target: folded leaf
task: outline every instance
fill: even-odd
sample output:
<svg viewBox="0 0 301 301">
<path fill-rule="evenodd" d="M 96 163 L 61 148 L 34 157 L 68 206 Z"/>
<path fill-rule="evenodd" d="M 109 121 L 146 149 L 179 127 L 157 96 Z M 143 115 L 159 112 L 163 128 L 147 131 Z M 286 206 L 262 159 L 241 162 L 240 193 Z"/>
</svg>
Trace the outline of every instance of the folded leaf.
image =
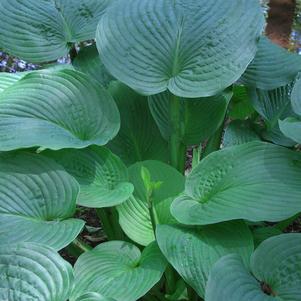
<svg viewBox="0 0 301 301">
<path fill-rule="evenodd" d="M 33 0 L 3 0 L 0 4 L 0 47 L 11 54 L 27 61 L 36 63 L 53 61 L 67 54 L 73 43 L 87 40 L 94 39 L 96 27 L 99 20 L 105 11 L 111 1 L 109 0 L 84 0 L 79 2 L 76 0 L 58 0 L 54 1 L 42 0 L 37 1 Z"/>
<path fill-rule="evenodd" d="M 200 163 L 187 177 L 184 194 L 176 198 L 171 207 L 171 212 L 179 222 L 192 225 L 203 225 L 238 219 L 245 219 L 251 221 L 267 221 L 274 222 L 286 219 L 301 211 L 301 193 L 300 189 L 301 181 L 301 154 L 275 145 L 259 142 L 251 142 L 241 145 L 227 148 L 221 151 L 214 152 L 204 159 Z"/>
<path fill-rule="evenodd" d="M 118 241 L 110 241 L 112 242 L 103 243 L 92 250 L 81 255 L 75 265 L 75 285 L 70 300 L 73 301 L 79 296 L 86 292 L 95 292 L 114 299 L 118 301 L 135 301 L 147 293 L 160 279 L 166 267 L 166 262 L 157 245 L 154 243 L 145 248 L 141 255 L 140 250 L 134 245 L 126 242 Z"/>
<path fill-rule="evenodd" d="M 301 69 L 301 57 L 298 55 L 290 52 L 275 44 L 266 37 L 262 37 L 258 45 L 258 50 L 254 59 L 241 78 L 242 83 L 248 86 L 259 88 L 259 89 L 270 90 L 286 85 L 293 81 L 296 76 Z"/>
<path fill-rule="evenodd" d="M 221 125 L 223 123 L 230 99 L 233 95 L 231 91 L 226 91 L 221 94 L 215 96 L 204 98 L 195 99 L 181 98 L 181 108 L 180 119 L 183 136 L 181 138 L 184 144 L 188 146 L 198 144 L 212 136 Z M 169 120 L 170 118 L 169 113 L 170 97 L 173 97 L 169 91 L 149 97 L 149 106 L 152 114 L 158 126 L 163 137 L 168 141 L 172 133 L 172 129 Z"/>
<path fill-rule="evenodd" d="M 249 259 L 254 247 L 251 233 L 245 223 L 241 222 L 229 222 L 210 226 L 190 228 L 178 225 L 159 225 L 157 228 L 157 240 L 161 250 L 167 259 L 190 286 L 192 286 L 199 296 L 204 297 L 206 283 L 212 267 L 222 256 L 233 253 L 240 255 L 247 266 Z"/>
<path fill-rule="evenodd" d="M 153 202 L 153 209 L 157 224 L 172 224 L 177 222 L 170 213 L 170 206 L 173 200 L 173 197 L 177 196 L 184 188 L 184 176 L 180 174 L 177 170 L 168 165 L 158 161 L 145 161 L 134 164 L 129 168 L 130 180 L 134 185 L 135 189 L 134 196 L 128 199 L 128 200 L 117 207 L 119 214 L 119 222 L 124 232 L 134 241 L 142 245 L 147 245 L 155 239 L 154 230 L 152 226 L 147 197 L 147 192 L 141 177 L 141 171 L 142 167 L 147 168 L 151 177 L 151 181 L 162 183 L 158 189 L 154 191 L 151 197 L 151 201 Z"/>
<path fill-rule="evenodd" d="M 77 204 L 87 207 L 95 208 L 112 207 L 125 201 L 131 196 L 134 189 L 133 185 L 128 182 L 128 172 L 126 167 L 118 157 L 113 154 L 107 149 L 103 147 L 94 146 L 81 150 L 74 150 L 70 149 L 58 151 L 48 151 L 44 154 L 54 159 L 65 168 L 68 173 L 75 177 L 75 179 L 80 183 L 80 192 Z"/>
<path fill-rule="evenodd" d="M 228 255 L 219 260 L 213 268 L 209 278 L 206 290 L 206 301 L 240 301 L 244 300 L 261 301 L 299 301 L 301 297 L 300 287 L 301 283 L 300 267 L 301 263 L 301 235 L 296 233 L 284 234 L 270 238 L 262 243 L 253 254 L 251 258 L 250 271 L 245 267 L 240 258 L 236 255 Z"/>
<path fill-rule="evenodd" d="M 3 244 L 25 242 L 34 242 L 44 244 L 59 250 L 71 243 L 78 236 L 85 223 L 81 220 L 71 218 L 75 212 L 76 201 L 79 191 L 79 187 L 76 181 L 59 165 L 53 161 L 42 156 L 26 153 L 0 153 L 0 240 Z"/>
<path fill-rule="evenodd" d="M 72 70 L 46 72 L 44 71 L 31 73 L 12 85 L 0 94 L 0 151 L 6 151 L 20 148 L 37 147 L 54 149 L 69 148 L 83 148 L 93 144 L 104 145 L 117 134 L 120 124 L 118 109 L 109 93 L 86 75 Z"/>
<path fill-rule="evenodd" d="M 159 160 L 165 162 L 168 160 L 168 145 L 161 136 L 156 124 L 152 116 L 148 107 L 147 98 L 140 95 L 120 82 L 114 81 L 110 83 L 109 90 L 118 105 L 121 117 L 121 127 L 118 134 L 108 145 L 109 148 L 123 160 L 128 166 L 138 161 L 151 160 Z"/>
<path fill-rule="evenodd" d="M 109 72 L 116 78 L 136 90 L 148 95 L 158 94 L 167 90 L 178 96 L 187 97 L 202 97 L 214 95 L 228 87 L 240 77 L 254 57 L 257 49 L 257 42 L 263 27 L 264 19 L 258 0 L 209 1 L 179 0 L 175 1 L 169 0 L 135 0 L 131 1 L 123 0 L 112 5 L 100 21 L 96 34 L 97 46 L 103 61 Z"/>
<path fill-rule="evenodd" d="M 0 277 L 1 281 L 0 294 L 0 300 L 28 300 L 51 301 L 67 301 L 73 285 L 73 273 L 72 266 L 64 260 L 52 249 L 48 247 L 36 244 L 26 243 L 14 245 L 1 245 L 0 250 Z"/>
</svg>

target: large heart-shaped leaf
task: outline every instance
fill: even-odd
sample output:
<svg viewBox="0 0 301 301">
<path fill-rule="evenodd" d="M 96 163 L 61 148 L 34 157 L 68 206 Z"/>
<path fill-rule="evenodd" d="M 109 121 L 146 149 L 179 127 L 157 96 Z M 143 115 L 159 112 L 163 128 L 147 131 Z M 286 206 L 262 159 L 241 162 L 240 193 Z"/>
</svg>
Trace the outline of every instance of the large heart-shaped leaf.
<svg viewBox="0 0 301 301">
<path fill-rule="evenodd" d="M 109 0 L 84 0 L 80 1 L 74 0 L 54 0 L 56 1 L 42 0 L 37 1 L 33 0 L 2 0 L 0 3 L 0 47 L 11 54 L 22 58 L 27 61 L 38 63 L 52 61 L 67 54 L 73 43 L 95 38 L 95 32 L 98 21 L 105 11 L 111 1 Z"/>
<path fill-rule="evenodd" d="M 200 163 L 187 177 L 184 194 L 178 197 L 172 204 L 171 212 L 180 223 L 202 225 L 237 219 L 245 219 L 251 221 L 269 221 L 274 222 L 286 219 L 301 211 L 301 192 L 300 188 L 301 182 L 301 154 L 276 145 L 260 142 L 252 142 L 228 148 L 211 154 L 204 159 Z"/>
<path fill-rule="evenodd" d="M 128 166 L 138 161 L 151 160 L 158 160 L 167 162 L 168 158 L 168 148 L 167 144 L 161 136 L 156 124 L 152 116 L 148 107 L 147 98 L 140 95 L 120 82 L 115 81 L 110 83 L 109 91 L 113 96 L 118 106 L 121 117 L 121 127 L 119 132 L 115 139 L 108 144 L 108 147 L 124 161 Z"/>
<path fill-rule="evenodd" d="M 206 290 L 206 301 L 242 301 L 246 300 L 259 301 L 299 301 L 301 298 L 300 285 L 301 287 L 301 276 L 300 272 L 301 260 L 301 234 L 292 233 L 290 234 L 284 234 L 270 238 L 261 244 L 252 255 L 251 260 L 250 270 L 244 266 L 240 258 L 236 255 L 228 255 L 219 260 L 213 268 L 209 278 Z"/>
<path fill-rule="evenodd" d="M 190 228 L 178 225 L 159 225 L 157 228 L 157 240 L 161 250 L 167 259 L 189 285 L 191 285 L 200 296 L 204 298 L 206 282 L 212 267 L 221 257 L 228 254 L 235 253 L 242 257 L 245 264 L 249 264 L 249 259 L 253 250 L 253 241 L 251 233 L 247 226 L 242 222 L 229 222 L 210 226 Z"/>
<path fill-rule="evenodd" d="M 57 149 L 72 147 L 73 148 L 82 148 L 92 144 L 104 145 L 117 134 L 120 122 L 118 110 L 110 94 L 85 74 L 70 70 L 48 72 L 32 72 L 8 88 L 0 94 L 0 150 L 5 151 L 19 148 L 40 146 L 44 148 Z"/>
<path fill-rule="evenodd" d="M 80 183 L 80 192 L 77 204 L 82 206 L 94 208 L 111 207 L 126 201 L 131 195 L 134 189 L 133 185 L 128 182 L 128 172 L 126 167 L 119 158 L 104 147 L 93 146 L 89 148 L 81 150 L 72 150 L 70 149 L 53 152 L 53 151 L 45 153 L 49 156 L 54 159 L 66 169 L 68 173 L 75 177 L 75 179 Z"/>
<path fill-rule="evenodd" d="M 107 87 L 110 82 L 113 78 L 108 72 L 101 61 L 97 50 L 96 45 L 90 45 L 92 46 L 85 47 L 81 49 L 76 57 L 72 63 L 75 69 L 80 71 L 89 75 L 94 79 L 99 82 L 104 86 Z"/>
<path fill-rule="evenodd" d="M 160 279 L 166 267 L 166 262 L 157 245 L 154 243 L 145 248 L 141 255 L 140 251 L 135 245 L 125 242 L 117 241 L 113 241 L 101 244 L 92 250 L 81 255 L 75 265 L 75 285 L 70 300 L 73 301 L 79 296 L 86 292 L 95 292 L 114 299 L 118 301 L 135 301 L 147 293 Z"/>
<path fill-rule="evenodd" d="M 76 181 L 59 165 L 53 161 L 42 156 L 26 153 L 0 153 L 0 239 L 1 243 L 36 242 L 50 246 L 58 250 L 64 247 L 74 240 L 84 226 L 84 222 L 80 220 L 71 218 L 75 212 L 76 200 L 79 191 L 79 187 Z"/>
<path fill-rule="evenodd" d="M 12 73 L 4 72 L 0 72 L 0 93 L 1 93 L 10 86 L 11 86 L 14 84 L 23 77 L 29 73 L 27 72 L 22 72 Z"/>
<path fill-rule="evenodd" d="M 141 169 L 146 168 L 149 172 L 151 177 L 151 181 L 157 182 L 161 182 L 160 187 L 154 191 L 151 197 L 153 205 L 153 210 L 157 224 L 172 224 L 177 222 L 170 213 L 170 206 L 173 200 L 173 197 L 177 196 L 184 188 L 184 176 L 175 169 L 170 166 L 158 161 L 143 161 L 135 164 L 129 168 L 130 181 L 134 184 L 135 189 L 134 196 L 129 199 L 117 207 L 119 214 L 119 222 L 124 232 L 134 241 L 142 245 L 147 245 L 155 239 L 154 230 L 152 226 L 147 197 L 147 192 L 141 176 Z"/>
<path fill-rule="evenodd" d="M 28 300 L 51 301 L 67 301 L 73 285 L 73 273 L 72 266 L 64 260 L 52 249 L 45 246 L 29 243 L 24 243 L 15 245 L 1 245 L 0 250 L 0 278 L 1 282 L 0 289 L 0 300 Z"/>
<path fill-rule="evenodd" d="M 100 21 L 96 35 L 97 45 L 104 63 L 110 73 L 118 79 L 134 89 L 148 95 L 157 94 L 167 90 L 176 95 L 184 97 L 202 97 L 214 95 L 228 87 L 240 77 L 254 57 L 257 49 L 257 42 L 262 30 L 264 19 L 258 0 L 211 1 L 203 0 L 134 0 L 130 1 L 122 0 L 112 5 Z"/>
<path fill-rule="evenodd" d="M 188 145 L 196 145 L 200 143 L 211 136 L 221 125 L 223 123 L 229 102 L 233 94 L 230 90 L 216 96 L 196 99 L 191 99 L 183 98 L 180 102 L 180 118 L 182 137 L 180 137 L 184 144 Z M 169 91 L 149 97 L 149 104 L 151 112 L 158 126 L 163 137 L 168 141 L 172 133 L 172 127 L 170 123 L 169 109 L 170 97 L 173 97 Z"/>
<path fill-rule="evenodd" d="M 275 44 L 266 37 L 261 37 L 258 47 L 258 50 L 254 59 L 241 78 L 241 82 L 249 86 L 267 90 L 272 90 L 290 83 L 296 76 L 301 69 L 301 58 L 299 55 L 291 53 L 279 46 Z"/>
</svg>

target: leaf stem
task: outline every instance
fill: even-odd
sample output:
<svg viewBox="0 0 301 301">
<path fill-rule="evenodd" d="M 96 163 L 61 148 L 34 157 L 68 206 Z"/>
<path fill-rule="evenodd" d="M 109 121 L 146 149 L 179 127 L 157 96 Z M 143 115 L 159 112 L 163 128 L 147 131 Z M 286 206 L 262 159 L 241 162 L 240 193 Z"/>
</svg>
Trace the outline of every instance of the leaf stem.
<svg viewBox="0 0 301 301">
<path fill-rule="evenodd" d="M 181 101 L 180 97 L 170 94 L 169 109 L 170 136 L 169 146 L 170 150 L 170 164 L 179 171 L 183 174 L 185 170 L 186 151 L 186 147 L 182 141 L 183 133 L 183 128 L 181 120 L 182 109 L 181 106 Z"/>
</svg>

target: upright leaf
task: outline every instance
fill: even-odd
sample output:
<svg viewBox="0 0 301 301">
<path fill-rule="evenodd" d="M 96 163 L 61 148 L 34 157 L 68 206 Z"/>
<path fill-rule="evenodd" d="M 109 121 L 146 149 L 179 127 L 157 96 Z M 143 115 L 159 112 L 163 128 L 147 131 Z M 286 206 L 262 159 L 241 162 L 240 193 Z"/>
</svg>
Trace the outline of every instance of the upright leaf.
<svg viewBox="0 0 301 301">
<path fill-rule="evenodd" d="M 251 221 L 267 221 L 274 222 L 286 219 L 301 211 L 301 204 L 300 200 L 301 194 L 300 188 L 301 182 L 301 154 L 278 146 L 261 142 L 252 142 L 228 148 L 213 153 L 208 156 L 188 175 L 184 193 L 173 201 L 171 212 L 181 223 L 193 225 L 203 225 L 238 219 L 245 219 Z"/>
<path fill-rule="evenodd" d="M 155 239 L 154 232 L 152 225 L 150 213 L 149 202 L 146 189 L 141 176 L 141 170 L 144 166 L 150 173 L 151 181 L 161 183 L 160 187 L 153 191 L 152 195 L 150 196 L 153 207 L 154 215 L 158 224 L 172 224 L 177 222 L 170 213 L 170 206 L 174 197 L 178 195 L 184 188 L 184 176 L 182 175 L 175 169 L 170 166 L 158 161 L 144 161 L 132 165 L 129 169 L 130 180 L 135 186 L 134 196 L 128 199 L 128 200 L 117 207 L 119 214 L 119 221 L 122 228 L 127 235 L 134 241 L 142 245 L 147 245 Z"/>
<path fill-rule="evenodd" d="M 178 225 L 159 225 L 157 228 L 157 240 L 160 248 L 167 259 L 184 279 L 188 284 L 192 286 L 199 296 L 204 297 L 206 283 L 212 267 L 222 256 L 233 253 L 240 255 L 245 263 L 248 264 L 250 256 L 253 250 L 253 241 L 251 233 L 247 226 L 242 222 L 231 222 L 201 227 L 190 228 Z"/>
<path fill-rule="evenodd" d="M 79 187 L 77 183 L 62 167 L 51 160 L 42 156 L 26 153 L 0 153 L 0 240 L 2 244 L 24 242 L 34 242 L 44 244 L 52 247 L 58 250 L 63 248 L 74 240 L 84 226 L 84 222 L 80 220 L 71 218 L 75 212 L 76 201 L 79 191 Z"/>
<path fill-rule="evenodd" d="M 126 201 L 131 195 L 134 189 L 132 184 L 128 182 L 128 173 L 126 167 L 118 157 L 113 154 L 107 149 L 103 147 L 93 146 L 89 148 L 81 150 L 73 150 L 69 149 L 53 152 L 46 152 L 46 155 L 54 159 L 64 167 L 80 184 L 80 194 L 77 203 L 82 206 L 94 208 L 111 207 Z"/>
<path fill-rule="evenodd" d="M 196 145 L 209 138 L 221 125 L 223 123 L 229 102 L 233 94 L 229 91 L 226 91 L 221 94 L 214 96 L 205 98 L 193 99 L 185 98 L 181 99 L 181 126 L 183 134 L 181 138 L 184 144 L 188 145 Z M 158 126 L 163 137 L 168 141 L 172 132 L 169 120 L 169 102 L 172 95 L 169 91 L 149 97 L 149 104 L 151 112 Z"/>
<path fill-rule="evenodd" d="M 261 301 L 299 301 L 301 297 L 300 287 L 301 283 L 300 264 L 301 266 L 301 235 L 296 233 L 284 234 L 270 238 L 261 244 L 252 255 L 250 269 L 246 268 L 243 264 L 240 258 L 235 255 L 229 255 L 224 257 L 216 263 L 210 275 L 206 291 L 206 301 L 240 301 L 244 300 Z"/>
<path fill-rule="evenodd" d="M 111 1 L 109 0 L 84 0 L 80 1 L 74 0 L 57 0 L 53 1 L 45 0 L 41 0 L 37 1 L 33 0 L 2 0 L 0 3 L 0 47 L 11 54 L 27 61 L 36 63 L 53 61 L 67 54 L 73 43 L 91 39 L 94 39 L 96 27 L 99 20 L 104 13 Z"/>
<path fill-rule="evenodd" d="M 135 0 L 131 1 L 121 0 L 112 5 L 100 21 L 96 35 L 97 45 L 103 61 L 110 73 L 119 80 L 136 90 L 148 95 L 158 94 L 167 90 L 178 96 L 187 97 L 203 97 L 217 94 L 229 86 L 240 77 L 254 57 L 257 49 L 257 42 L 263 27 L 264 19 L 258 0 L 211 1 L 203 0 L 199 1 L 189 0 Z"/>
<path fill-rule="evenodd" d="M 301 58 L 298 54 L 291 53 L 279 46 L 275 44 L 266 37 L 261 37 L 258 47 L 258 50 L 254 59 L 241 78 L 241 82 L 245 85 L 265 90 L 272 90 L 288 84 L 293 81 L 296 76 L 301 69 Z"/>
<path fill-rule="evenodd" d="M 0 94 L 0 151 L 6 151 L 21 148 L 38 147 L 54 149 L 69 148 L 83 148 L 93 144 L 104 145 L 117 134 L 120 124 L 118 109 L 109 93 L 87 76 L 79 72 L 68 70 L 63 71 L 41 72 L 33 72 L 12 85 Z"/>
<path fill-rule="evenodd" d="M 1 245 L 0 250 L 0 277 L 1 281 L 0 292 L 0 300 L 28 300 L 51 301 L 67 301 L 73 285 L 73 273 L 72 266 L 64 260 L 52 249 L 48 247 L 36 244 L 26 243 L 14 245 Z"/>
<path fill-rule="evenodd" d="M 102 84 L 103 86 L 107 87 L 113 78 L 108 72 L 104 66 L 100 59 L 99 54 L 95 45 L 90 45 L 92 46 L 88 46 L 81 49 L 76 57 L 72 63 L 76 70 L 78 70 L 89 75 L 95 80 Z"/>
<path fill-rule="evenodd" d="M 75 285 L 70 300 L 73 301 L 85 292 L 95 292 L 114 299 L 118 301 L 135 301 L 147 293 L 160 279 L 166 267 L 166 262 L 157 245 L 154 243 L 145 248 L 142 254 L 138 248 L 130 243 L 118 241 L 103 243 L 92 250 L 81 255 L 75 265 Z"/>
<path fill-rule="evenodd" d="M 262 135 L 266 140 L 271 141 L 277 144 L 290 147 L 296 143 L 283 135 L 280 130 L 279 125 L 279 120 L 282 120 L 290 116 L 294 115 L 291 104 L 291 94 L 293 86 L 291 82 L 290 84 L 286 85 L 273 90 L 250 89 L 249 91 L 252 103 L 255 109 L 263 118 L 267 129 L 263 131 Z"/>
<path fill-rule="evenodd" d="M 293 115 L 293 117 L 291 116 L 279 122 L 281 131 L 288 137 L 293 140 L 300 144 L 301 142 L 301 100 L 300 96 L 301 88 L 301 78 L 299 78 L 296 82 L 293 88 L 292 94 L 291 95 L 292 107 L 294 111 L 298 116 L 299 117 Z"/>
<path fill-rule="evenodd" d="M 116 138 L 108 144 L 108 147 L 124 161 L 128 166 L 138 161 L 151 160 L 158 160 L 166 162 L 168 157 L 168 148 L 167 144 L 161 136 L 148 107 L 147 98 L 140 95 L 120 82 L 115 81 L 110 83 L 109 90 L 117 103 L 121 117 L 121 128 Z"/>
</svg>

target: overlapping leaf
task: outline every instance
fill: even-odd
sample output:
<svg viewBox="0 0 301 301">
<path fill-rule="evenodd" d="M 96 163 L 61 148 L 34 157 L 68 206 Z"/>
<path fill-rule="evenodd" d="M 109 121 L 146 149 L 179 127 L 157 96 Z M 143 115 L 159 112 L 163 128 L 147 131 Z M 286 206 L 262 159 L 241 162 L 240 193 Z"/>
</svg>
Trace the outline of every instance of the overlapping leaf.
<svg viewBox="0 0 301 301">
<path fill-rule="evenodd" d="M 226 147 L 237 145 L 253 141 L 260 141 L 260 138 L 252 127 L 252 125 L 248 120 L 244 121 L 240 120 L 234 120 L 227 126 L 223 139 L 223 146 Z"/>
<path fill-rule="evenodd" d="M 145 248 L 142 254 L 138 248 L 130 243 L 118 241 L 113 241 L 101 244 L 94 249 L 81 255 L 75 265 L 75 286 L 70 300 L 73 301 L 79 296 L 86 292 L 95 292 L 114 299 L 118 301 L 134 301 L 138 299 L 148 292 L 160 279 L 166 267 L 166 262 L 157 245 L 154 243 Z"/>
<path fill-rule="evenodd" d="M 154 207 L 153 209 L 157 224 L 172 224 L 177 222 L 170 214 L 170 206 L 173 200 L 173 197 L 177 196 L 184 188 L 184 176 L 180 174 L 177 170 L 166 164 L 156 161 L 145 161 L 143 162 L 137 163 L 129 168 L 130 180 L 134 185 L 135 189 L 134 196 L 117 207 L 119 214 L 119 221 L 122 228 L 127 235 L 134 241 L 142 245 L 147 245 L 155 239 L 154 230 L 152 226 L 146 189 L 141 176 L 141 167 L 147 168 L 151 177 L 151 181 L 162 183 L 158 189 L 154 191 L 151 197 Z"/>
<path fill-rule="evenodd" d="M 138 161 L 151 160 L 159 160 L 167 163 L 168 155 L 168 148 L 167 144 L 161 136 L 156 124 L 152 116 L 148 107 L 147 98 L 140 95 L 120 82 L 115 81 L 110 83 L 109 91 L 113 96 L 118 106 L 121 117 L 121 128 L 116 138 L 108 144 L 108 147 L 116 154 L 128 165 L 133 164 Z"/>
<path fill-rule="evenodd" d="M 64 260 L 52 249 L 48 247 L 40 245 L 28 243 L 13 245 L 1 245 L 0 250 L 0 277 L 1 281 L 0 290 L 0 300 L 28 300 L 51 301 L 67 301 L 73 285 L 73 273 L 72 266 Z"/>
<path fill-rule="evenodd" d="M 57 149 L 72 147 L 73 148 L 82 148 L 92 144 L 104 145 L 117 134 L 120 120 L 118 110 L 111 96 L 98 84 L 82 73 L 70 70 L 48 72 L 42 71 L 29 74 L 3 91 L 0 95 L 0 150 L 5 151 L 21 148 L 39 146 L 44 148 Z"/>
<path fill-rule="evenodd" d="M 109 83 L 113 78 L 107 71 L 104 66 L 100 59 L 99 54 L 95 45 L 92 45 L 81 49 L 76 57 L 73 62 L 73 67 L 74 65 L 75 69 L 80 71 L 89 75 L 95 80 L 102 84 L 103 86 L 107 87 Z"/>
<path fill-rule="evenodd" d="M 211 272 L 206 290 L 206 301 L 240 301 L 244 300 L 261 301 L 299 301 L 301 297 L 300 287 L 301 283 L 301 276 L 300 272 L 301 260 L 301 234 L 292 233 L 273 237 L 263 242 L 252 255 L 250 269 L 244 266 L 240 258 L 236 255 L 229 255 L 224 257 L 218 261 Z"/>
<path fill-rule="evenodd" d="M 299 55 L 291 53 L 279 46 L 275 44 L 266 37 L 261 37 L 258 47 L 258 50 L 254 59 L 241 78 L 241 82 L 245 85 L 265 90 L 272 90 L 282 86 L 284 86 L 292 82 L 301 69 L 301 58 Z"/>
<path fill-rule="evenodd" d="M 47 158 L 37 155 L 26 153 L 0 153 L 0 239 L 1 243 L 35 242 L 50 246 L 58 250 L 64 247 L 73 241 L 84 226 L 84 222 L 80 220 L 71 218 L 75 212 L 76 199 L 79 191 L 79 187 L 76 181 L 59 165 Z"/>
<path fill-rule="evenodd" d="M 284 120 L 279 121 L 281 131 L 288 137 L 292 139 L 298 143 L 301 143 L 301 100 L 300 96 L 301 86 L 301 79 L 298 79 L 295 84 L 293 88 L 293 90 L 291 96 L 292 107 L 294 111 L 298 116 L 291 114 L 295 117 L 290 116 Z"/>
<path fill-rule="evenodd" d="M 187 177 L 184 194 L 175 199 L 171 207 L 171 212 L 180 223 L 202 225 L 237 219 L 245 219 L 251 221 L 280 221 L 288 218 L 301 211 L 301 204 L 300 200 L 301 194 L 300 188 L 301 182 L 301 155 L 295 152 L 282 147 L 261 142 L 252 142 L 228 148 L 211 154 L 200 162 L 200 163 Z"/>
<path fill-rule="evenodd" d="M 109 0 L 84 0 L 79 2 L 76 0 L 41 0 L 37 1 L 33 0 L 2 0 L 0 3 L 0 47 L 11 54 L 19 57 L 27 61 L 38 63 L 53 61 L 67 54 L 73 43 L 95 38 L 95 32 L 97 24 L 100 18 L 104 13 L 111 1 Z"/>
<path fill-rule="evenodd" d="M 118 79 L 134 89 L 149 95 L 161 93 L 167 90 L 176 95 L 184 97 L 202 97 L 214 95 L 223 90 L 237 80 L 245 70 L 254 57 L 257 49 L 257 42 L 262 30 L 264 21 L 259 2 L 255 0 L 213 1 L 173 0 L 136 0 L 130 1 L 122 0 L 111 6 L 100 22 L 96 35 L 97 45 L 103 61 L 109 72 Z"/>
<path fill-rule="evenodd" d="M 190 228 L 178 225 L 159 225 L 157 228 L 157 239 L 160 249 L 168 260 L 188 284 L 193 287 L 196 292 L 202 297 L 204 297 L 206 283 L 212 267 L 222 256 L 233 253 L 240 255 L 245 263 L 248 264 L 250 256 L 253 250 L 253 241 L 251 233 L 246 225 L 242 222 L 230 222 L 210 226 Z"/>
<path fill-rule="evenodd" d="M 132 184 L 128 182 L 129 178 L 127 168 L 118 157 L 113 154 L 107 149 L 103 147 L 93 146 L 89 148 L 81 150 L 73 150 L 69 149 L 53 152 L 47 152 L 46 154 L 54 159 L 64 167 L 80 184 L 80 193 L 77 203 L 82 206 L 94 208 L 111 207 L 126 201 L 131 195 L 134 189 Z"/>
<path fill-rule="evenodd" d="M 182 135 L 181 139 L 185 145 L 196 145 L 208 138 L 219 128 L 224 120 L 229 102 L 233 94 L 230 91 L 226 91 L 221 94 L 212 97 L 193 99 L 181 98 L 181 106 L 180 110 Z M 170 97 L 173 97 L 169 91 L 149 97 L 149 104 L 151 112 L 158 126 L 163 137 L 168 140 L 172 132 L 172 131 L 169 121 L 169 107 Z"/>
<path fill-rule="evenodd" d="M 293 85 L 291 83 L 287 85 L 280 87 L 276 89 L 272 90 L 250 89 L 250 95 L 253 105 L 255 109 L 264 119 L 266 126 L 266 130 L 263 131 L 262 135 L 266 140 L 271 141 L 276 144 L 291 147 L 296 143 L 283 135 L 280 130 L 279 125 L 279 121 L 284 119 L 290 116 L 294 115 L 291 104 L 291 94 Z"/>
</svg>

